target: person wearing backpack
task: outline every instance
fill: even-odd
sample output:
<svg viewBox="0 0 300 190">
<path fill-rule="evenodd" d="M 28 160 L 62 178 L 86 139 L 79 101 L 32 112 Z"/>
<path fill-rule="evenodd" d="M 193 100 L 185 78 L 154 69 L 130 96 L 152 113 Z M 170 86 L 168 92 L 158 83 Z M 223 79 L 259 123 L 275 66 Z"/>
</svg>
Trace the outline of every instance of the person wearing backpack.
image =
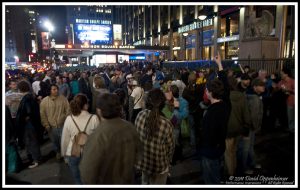
<svg viewBox="0 0 300 190">
<path fill-rule="evenodd" d="M 99 125 L 99 120 L 97 115 L 90 114 L 87 110 L 88 110 L 88 100 L 85 94 L 77 94 L 74 98 L 70 103 L 71 115 L 68 116 L 65 121 L 62 134 L 61 147 L 61 155 L 65 157 L 67 161 L 73 176 L 76 184 L 82 184 L 81 177 L 80 179 L 79 163 L 81 159 L 83 149 L 85 145 L 87 139 Z"/>
</svg>

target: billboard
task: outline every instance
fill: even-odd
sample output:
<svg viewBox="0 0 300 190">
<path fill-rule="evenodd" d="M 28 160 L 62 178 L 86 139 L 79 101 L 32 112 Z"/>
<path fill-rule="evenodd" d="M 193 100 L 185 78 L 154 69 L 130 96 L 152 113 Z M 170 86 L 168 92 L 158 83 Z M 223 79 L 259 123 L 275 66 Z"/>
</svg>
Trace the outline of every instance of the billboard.
<svg viewBox="0 0 300 190">
<path fill-rule="evenodd" d="M 214 30 L 206 30 L 208 31 L 204 31 L 203 34 L 203 45 L 205 46 L 209 46 L 213 44 L 213 40 Z"/>
<path fill-rule="evenodd" d="M 79 44 L 98 45 L 111 45 L 113 38 L 112 40 L 113 34 L 112 27 L 111 25 L 107 25 L 87 24 L 76 24 L 74 28 L 75 38 L 75 44 Z"/>
<path fill-rule="evenodd" d="M 118 61 L 119 63 L 123 63 L 125 61 L 129 61 L 129 55 L 118 55 Z"/>
<path fill-rule="evenodd" d="M 44 50 L 48 50 L 50 47 L 49 35 L 48 32 L 41 32 L 42 42 L 42 49 Z"/>
<path fill-rule="evenodd" d="M 147 58 L 144 56 L 129 56 L 129 59 L 132 60 L 144 60 Z"/>
<path fill-rule="evenodd" d="M 122 25 L 118 24 L 114 24 L 113 26 L 113 30 L 114 40 L 122 40 Z"/>
<path fill-rule="evenodd" d="M 110 54 L 96 54 L 98 55 L 94 55 L 93 58 L 93 65 L 99 66 L 101 64 L 112 63 L 116 63 L 116 55 Z"/>
<path fill-rule="evenodd" d="M 186 37 L 186 49 L 195 48 L 196 44 L 196 35 L 195 34 L 191 34 L 193 35 L 188 35 L 190 36 Z"/>
</svg>

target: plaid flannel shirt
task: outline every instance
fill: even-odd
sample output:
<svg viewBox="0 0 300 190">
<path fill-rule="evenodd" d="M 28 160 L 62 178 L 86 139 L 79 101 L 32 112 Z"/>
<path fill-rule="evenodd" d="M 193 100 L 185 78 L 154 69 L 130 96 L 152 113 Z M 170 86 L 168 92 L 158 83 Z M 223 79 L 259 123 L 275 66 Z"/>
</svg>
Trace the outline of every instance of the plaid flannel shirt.
<svg viewBox="0 0 300 190">
<path fill-rule="evenodd" d="M 151 139 L 147 139 L 146 132 L 145 123 L 151 111 L 146 109 L 140 112 L 137 117 L 135 121 L 135 125 L 139 135 L 141 141 L 143 146 L 143 154 L 141 158 L 136 165 L 136 168 L 148 173 L 159 173 L 163 172 L 167 168 L 168 168 L 172 159 L 173 154 L 175 145 L 173 135 L 173 126 L 169 120 L 162 116 L 160 116 L 159 125 L 159 130 Z"/>
</svg>

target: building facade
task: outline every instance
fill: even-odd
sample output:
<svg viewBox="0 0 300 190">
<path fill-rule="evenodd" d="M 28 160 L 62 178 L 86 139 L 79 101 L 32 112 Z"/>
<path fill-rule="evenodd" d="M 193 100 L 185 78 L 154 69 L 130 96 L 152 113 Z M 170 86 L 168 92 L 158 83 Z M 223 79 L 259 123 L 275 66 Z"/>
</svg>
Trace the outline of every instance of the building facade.
<svg viewBox="0 0 300 190">
<path fill-rule="evenodd" d="M 136 6 L 114 6 L 114 23 L 122 24 L 122 45 L 132 45 L 169 46 L 169 52 L 160 55 L 160 59 L 167 60 L 205 60 L 210 59 L 219 51 L 223 59 L 246 58 L 273 58 L 294 57 L 294 29 L 295 7 L 286 5 L 262 6 L 246 5 L 248 6 L 204 6 L 200 5 L 190 6 L 181 5 L 169 6 L 138 5 Z M 273 46 L 272 50 L 269 48 L 256 48 L 260 44 L 265 44 L 261 46 Z M 199 15 L 207 15 L 203 21 L 199 19 Z M 257 52 L 249 53 L 249 49 L 257 49 Z M 258 27 L 253 27 L 255 22 Z"/>
<path fill-rule="evenodd" d="M 20 6 L 6 6 L 5 9 L 5 61 L 10 63 L 15 62 L 27 62 L 31 59 L 30 55 L 35 55 L 38 51 L 37 26 L 39 13 L 35 11 L 32 7 Z"/>
</svg>

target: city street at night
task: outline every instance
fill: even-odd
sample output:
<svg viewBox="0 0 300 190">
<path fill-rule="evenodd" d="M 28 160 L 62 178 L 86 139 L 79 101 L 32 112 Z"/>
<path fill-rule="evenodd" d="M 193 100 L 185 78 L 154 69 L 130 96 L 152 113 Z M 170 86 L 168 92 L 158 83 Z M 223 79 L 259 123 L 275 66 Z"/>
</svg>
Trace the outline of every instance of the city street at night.
<svg viewBox="0 0 300 190">
<path fill-rule="evenodd" d="M 298 2 L 275 2 L 271 3 L 251 2 L 168 2 L 140 2 L 124 4 L 109 2 L 60 3 L 4 2 L 2 6 L 2 24 L 3 28 L 2 45 L 3 58 L 2 71 L 3 76 L 2 131 L 2 187 L 42 188 L 47 187 L 99 187 L 144 188 L 153 187 L 168 188 L 179 187 L 192 188 L 196 187 L 239 188 L 298 188 Z"/>
</svg>

